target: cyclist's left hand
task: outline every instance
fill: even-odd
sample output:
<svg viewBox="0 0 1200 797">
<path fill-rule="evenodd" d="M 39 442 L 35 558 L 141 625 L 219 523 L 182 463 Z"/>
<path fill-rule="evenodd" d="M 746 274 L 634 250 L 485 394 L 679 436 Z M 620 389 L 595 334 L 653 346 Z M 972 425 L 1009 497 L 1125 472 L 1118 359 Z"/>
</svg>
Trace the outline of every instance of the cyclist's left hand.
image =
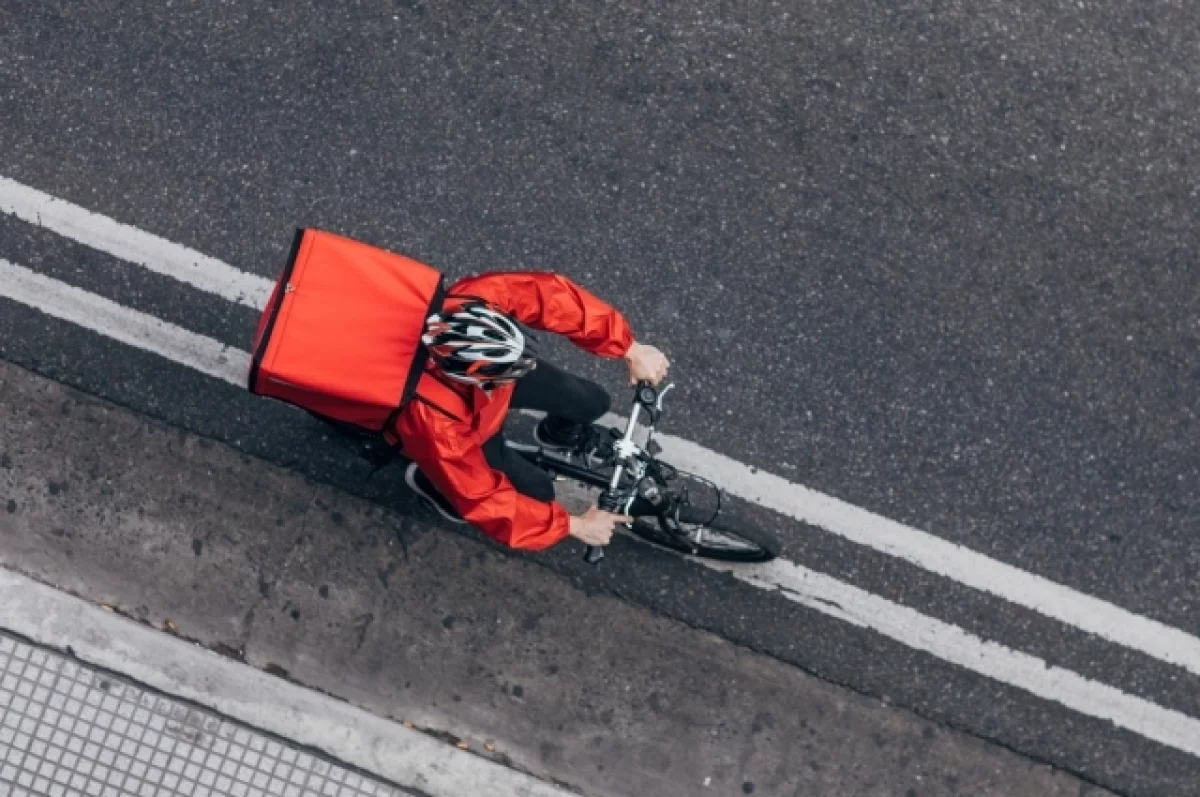
<svg viewBox="0 0 1200 797">
<path fill-rule="evenodd" d="M 657 386 L 666 377 L 670 366 L 669 359 L 656 347 L 634 342 L 626 354 L 625 359 L 629 367 L 630 383 L 635 384 L 640 381 L 647 381 Z"/>
</svg>

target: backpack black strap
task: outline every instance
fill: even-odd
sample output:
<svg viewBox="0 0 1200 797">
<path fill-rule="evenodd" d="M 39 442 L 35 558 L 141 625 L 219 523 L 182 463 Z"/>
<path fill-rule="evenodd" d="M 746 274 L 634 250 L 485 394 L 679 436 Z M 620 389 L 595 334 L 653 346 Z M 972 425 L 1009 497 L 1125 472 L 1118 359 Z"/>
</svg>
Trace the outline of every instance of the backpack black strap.
<svg viewBox="0 0 1200 797">
<path fill-rule="evenodd" d="M 392 428 L 396 421 L 399 414 L 415 393 L 420 380 L 426 369 L 425 367 L 429 357 L 429 352 L 424 343 L 418 340 L 417 348 L 399 400 L 395 408 L 388 416 L 383 427 L 384 430 Z M 445 297 L 444 277 L 440 277 L 424 316 L 426 318 L 441 310 Z"/>
</svg>

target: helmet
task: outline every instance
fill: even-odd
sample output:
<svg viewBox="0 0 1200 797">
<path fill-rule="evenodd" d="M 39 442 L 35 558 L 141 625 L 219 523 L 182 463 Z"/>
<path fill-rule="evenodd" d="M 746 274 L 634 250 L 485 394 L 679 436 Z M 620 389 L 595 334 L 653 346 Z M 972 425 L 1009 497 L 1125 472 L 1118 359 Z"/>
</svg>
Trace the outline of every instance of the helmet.
<svg viewBox="0 0 1200 797">
<path fill-rule="evenodd" d="M 429 350 L 432 359 L 446 376 L 457 381 L 481 386 L 489 382 L 513 380 L 525 375 L 536 366 L 536 353 L 531 340 L 510 317 L 494 310 L 482 301 L 470 301 L 455 309 L 443 311 L 428 318 L 422 340 Z"/>
</svg>

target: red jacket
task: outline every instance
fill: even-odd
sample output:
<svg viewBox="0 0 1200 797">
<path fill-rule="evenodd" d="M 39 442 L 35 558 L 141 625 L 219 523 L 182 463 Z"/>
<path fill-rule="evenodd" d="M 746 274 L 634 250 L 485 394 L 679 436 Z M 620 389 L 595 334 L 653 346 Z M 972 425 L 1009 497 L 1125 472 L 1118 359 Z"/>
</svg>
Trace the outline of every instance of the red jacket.
<svg viewBox="0 0 1200 797">
<path fill-rule="evenodd" d="M 489 393 L 477 387 L 457 383 L 452 388 L 457 398 L 449 408 L 445 400 L 432 404 L 418 399 L 408 402 L 394 425 L 392 437 L 398 439 L 406 456 L 412 460 L 467 521 L 482 529 L 489 537 L 514 548 L 540 550 L 560 542 L 569 532 L 568 512 L 559 503 L 546 503 L 518 494 L 506 475 L 490 468 L 481 449 L 484 443 L 502 430 L 515 385 L 500 386 Z M 619 312 L 562 276 L 540 272 L 492 273 L 462 280 L 448 290 L 451 303 L 455 296 L 477 297 L 533 328 L 564 335 L 578 346 L 600 357 L 615 358 L 625 355 L 634 340 L 628 324 Z M 432 377 L 426 375 L 416 393 L 419 397 L 427 385 L 446 393 L 443 380 L 431 385 Z"/>
</svg>

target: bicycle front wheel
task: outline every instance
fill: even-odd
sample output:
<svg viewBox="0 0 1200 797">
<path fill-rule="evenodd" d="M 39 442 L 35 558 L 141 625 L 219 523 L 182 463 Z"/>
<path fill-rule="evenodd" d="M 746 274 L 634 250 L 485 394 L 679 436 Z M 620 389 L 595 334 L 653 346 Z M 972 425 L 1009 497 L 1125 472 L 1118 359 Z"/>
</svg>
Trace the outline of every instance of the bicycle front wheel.
<svg viewBox="0 0 1200 797">
<path fill-rule="evenodd" d="M 721 518 L 710 524 L 696 525 L 677 521 L 669 517 L 639 517 L 632 526 L 634 533 L 651 543 L 682 553 L 703 558 L 725 561 L 750 563 L 768 561 L 778 557 L 782 546 L 779 539 L 773 534 L 764 530 L 740 524 L 730 523 Z"/>
</svg>

